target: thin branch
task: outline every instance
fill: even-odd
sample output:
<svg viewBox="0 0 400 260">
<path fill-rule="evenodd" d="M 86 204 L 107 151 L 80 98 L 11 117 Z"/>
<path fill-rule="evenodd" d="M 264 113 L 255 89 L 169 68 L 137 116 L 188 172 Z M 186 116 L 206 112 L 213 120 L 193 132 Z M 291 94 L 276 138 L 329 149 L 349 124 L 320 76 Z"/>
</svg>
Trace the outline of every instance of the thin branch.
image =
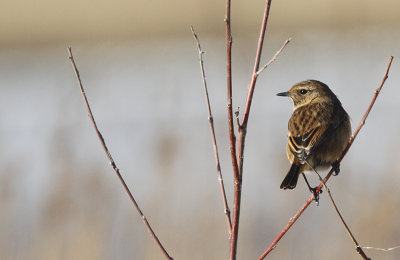
<svg viewBox="0 0 400 260">
<path fill-rule="evenodd" d="M 275 54 L 270 60 L 270 61 L 266 63 L 263 67 L 256 72 L 257 76 L 263 72 L 266 68 L 274 62 L 283 50 L 288 44 L 291 40 L 291 38 L 290 38 L 286 40 L 282 46 Z"/>
<path fill-rule="evenodd" d="M 257 72 L 259 68 L 259 65 L 261 57 L 263 45 L 264 41 L 268 18 L 269 18 L 269 13 L 271 4 L 271 0 L 267 0 L 265 5 L 264 14 L 261 26 L 260 32 L 257 49 L 254 66 L 253 69 L 252 76 L 250 84 L 248 88 L 248 92 L 244 113 L 242 118 L 241 127 L 242 128 L 246 128 L 248 119 L 253 96 L 256 82 L 258 76 Z"/>
<path fill-rule="evenodd" d="M 237 244 L 239 223 L 240 205 L 241 182 L 241 178 L 239 172 L 239 166 L 237 161 L 236 142 L 236 137 L 234 131 L 233 115 L 232 102 L 232 44 L 231 21 L 231 0 L 226 0 L 226 15 L 224 20 L 225 22 L 226 42 L 227 68 L 227 95 L 228 123 L 229 127 L 230 149 L 231 158 L 233 170 L 234 180 L 234 193 L 232 226 L 231 230 L 230 245 L 230 260 L 236 260 Z"/>
<path fill-rule="evenodd" d="M 103 148 L 110 163 L 110 164 L 117 175 L 120 181 L 128 195 L 131 201 L 135 207 L 138 213 L 142 219 L 148 231 L 153 238 L 164 255 L 168 259 L 173 259 L 167 252 L 154 232 L 146 218 L 133 196 L 122 176 L 119 169 L 116 165 L 107 147 L 104 139 L 98 128 L 93 115 L 87 98 L 81 81 L 79 72 L 75 63 L 72 53 L 71 47 L 68 47 L 69 58 L 73 67 L 79 86 L 85 102 L 88 113 L 90 119 Z"/>
<path fill-rule="evenodd" d="M 393 56 L 391 56 L 387 67 L 386 72 L 379 87 L 375 92 L 370 104 L 367 109 L 360 123 L 355 131 L 349 140 L 349 141 L 338 161 L 340 163 L 350 148 L 359 132 L 364 125 L 367 118 L 379 94 L 382 89 L 385 82 L 388 77 L 389 71 L 393 60 Z M 264 259 L 276 246 L 279 241 L 296 221 L 307 208 L 313 200 L 313 196 L 312 194 L 306 202 L 299 210 L 295 215 L 295 216 L 291 218 L 286 226 L 270 245 L 266 250 L 260 257 L 259 259 Z M 326 183 L 334 171 L 333 167 L 322 182 Z M 317 193 L 322 189 L 322 184 L 317 188 Z"/>
<path fill-rule="evenodd" d="M 362 248 L 369 250 L 385 251 L 386 252 L 398 249 L 400 249 L 400 246 L 393 247 L 389 248 L 379 248 L 367 246 L 363 246 Z"/>
<path fill-rule="evenodd" d="M 234 131 L 233 117 L 232 98 L 232 39 L 230 18 L 231 2 L 230 0 L 227 0 L 226 5 L 226 15 L 224 21 L 225 21 L 226 35 L 226 40 L 227 62 L 227 97 L 228 119 L 230 142 L 230 147 L 231 157 L 234 175 L 234 183 L 236 183 L 239 177 L 239 173 L 237 160 L 236 153 L 236 137 Z"/>
<path fill-rule="evenodd" d="M 331 194 L 330 189 L 329 189 L 319 173 L 310 165 L 306 159 L 306 162 L 311 169 L 316 173 L 321 183 L 326 191 L 335 210 L 343 224 L 347 232 L 354 244 L 358 253 L 363 257 L 363 259 L 367 260 L 371 259 L 367 257 L 367 256 L 360 246 L 344 219 L 337 206 Z"/>
<path fill-rule="evenodd" d="M 258 42 L 257 52 L 256 53 L 253 71 L 248 91 L 247 99 L 244 112 L 242 121 L 238 128 L 239 135 L 238 144 L 238 152 L 236 161 L 238 162 L 238 173 L 235 173 L 234 186 L 234 197 L 233 216 L 232 223 L 233 221 L 232 229 L 230 259 L 236 259 L 236 255 L 237 247 L 239 224 L 240 212 L 241 198 L 242 184 L 243 162 L 244 149 L 245 139 L 247 131 L 247 124 L 255 86 L 257 77 L 257 73 L 259 66 L 263 45 L 268 18 L 271 4 L 271 0 L 267 0 L 264 11 Z M 230 34 L 230 29 L 229 16 L 227 16 L 227 36 L 228 34 L 228 28 Z M 228 12 L 228 8 L 230 8 L 230 0 L 227 0 L 227 14 Z"/>
<path fill-rule="evenodd" d="M 205 94 L 208 113 L 208 117 L 210 128 L 212 138 L 214 153 L 217 168 L 218 176 L 218 180 L 219 182 L 224 205 L 224 212 L 227 220 L 229 235 L 231 235 L 232 224 L 231 223 L 230 210 L 227 201 L 224 184 L 221 170 L 219 157 L 217 143 L 215 134 L 213 118 L 211 108 L 208 92 L 207 84 L 205 74 L 203 63 L 203 56 L 204 52 L 201 47 L 200 42 L 197 35 L 194 30 L 193 26 L 190 26 L 194 38 L 196 40 L 199 53 L 199 60 L 202 80 Z"/>
<path fill-rule="evenodd" d="M 227 0 L 226 7 L 226 16 L 224 20 L 225 21 L 226 35 L 226 40 L 227 62 L 227 90 L 228 122 L 229 126 L 230 146 L 231 155 L 235 180 L 239 176 L 238 169 L 236 158 L 236 138 L 234 132 L 233 118 L 232 97 L 232 43 L 233 41 L 231 31 L 230 15 L 231 9 L 231 1 Z"/>
</svg>

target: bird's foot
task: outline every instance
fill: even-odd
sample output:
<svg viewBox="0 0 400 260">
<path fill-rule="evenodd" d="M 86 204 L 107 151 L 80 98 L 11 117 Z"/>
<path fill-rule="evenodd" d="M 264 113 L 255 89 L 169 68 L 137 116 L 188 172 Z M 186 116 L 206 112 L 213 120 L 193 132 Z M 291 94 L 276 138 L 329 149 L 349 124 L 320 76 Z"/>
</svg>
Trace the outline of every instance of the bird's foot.
<svg viewBox="0 0 400 260">
<path fill-rule="evenodd" d="M 318 191 L 317 192 L 318 187 L 319 186 L 312 188 L 310 188 L 310 191 L 313 195 L 315 201 L 318 207 L 319 203 L 319 194 L 322 193 L 322 189 Z"/>
<path fill-rule="evenodd" d="M 332 163 L 332 167 L 334 170 L 334 171 L 333 175 L 336 176 L 339 174 L 340 170 L 340 163 L 338 161 L 334 161 L 336 162 Z"/>
</svg>

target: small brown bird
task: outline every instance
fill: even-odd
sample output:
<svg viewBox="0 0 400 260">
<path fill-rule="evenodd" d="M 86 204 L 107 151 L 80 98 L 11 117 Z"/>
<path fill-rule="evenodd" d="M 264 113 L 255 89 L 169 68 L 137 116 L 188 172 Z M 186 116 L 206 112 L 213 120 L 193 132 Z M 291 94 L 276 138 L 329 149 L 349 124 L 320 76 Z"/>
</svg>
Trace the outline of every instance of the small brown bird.
<svg viewBox="0 0 400 260">
<path fill-rule="evenodd" d="M 337 161 L 346 146 L 351 135 L 351 128 L 349 116 L 343 108 L 340 101 L 327 85 L 319 81 L 313 80 L 307 80 L 295 84 L 289 91 L 276 94 L 279 96 L 289 96 L 293 102 L 294 110 L 288 124 L 288 135 L 287 154 L 288 158 L 291 163 L 291 167 L 280 187 L 282 189 L 295 189 L 299 175 L 303 174 L 307 184 L 317 200 L 317 194 L 315 194 L 315 190 L 310 187 L 304 175 L 304 171 L 321 170 L 333 166 L 337 175 L 339 172 L 339 164 Z"/>
</svg>

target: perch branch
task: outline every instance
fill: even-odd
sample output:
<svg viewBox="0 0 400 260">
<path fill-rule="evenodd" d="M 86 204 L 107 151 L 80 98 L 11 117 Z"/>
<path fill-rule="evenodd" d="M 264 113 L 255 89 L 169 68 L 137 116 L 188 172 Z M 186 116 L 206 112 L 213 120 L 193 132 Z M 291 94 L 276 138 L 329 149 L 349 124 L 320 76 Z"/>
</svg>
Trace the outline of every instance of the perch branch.
<svg viewBox="0 0 400 260">
<path fill-rule="evenodd" d="M 362 256 L 364 260 L 370 260 L 362 249 L 359 245 L 355 237 L 348 226 L 338 208 L 331 194 L 330 189 L 329 189 L 319 173 L 310 165 L 306 159 L 306 162 L 311 169 L 316 173 L 322 185 L 326 191 L 331 202 L 336 212 L 345 228 L 347 232 L 354 244 L 358 253 Z"/>
</svg>

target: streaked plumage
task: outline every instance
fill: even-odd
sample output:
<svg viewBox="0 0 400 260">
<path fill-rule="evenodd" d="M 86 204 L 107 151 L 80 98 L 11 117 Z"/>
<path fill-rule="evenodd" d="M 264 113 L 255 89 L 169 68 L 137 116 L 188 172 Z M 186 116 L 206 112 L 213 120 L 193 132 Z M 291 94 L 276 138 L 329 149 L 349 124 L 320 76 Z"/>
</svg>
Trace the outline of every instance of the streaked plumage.
<svg viewBox="0 0 400 260">
<path fill-rule="evenodd" d="M 295 189 L 299 175 L 305 171 L 310 171 L 313 169 L 305 162 L 307 161 L 315 170 L 325 169 L 335 163 L 347 144 L 351 134 L 351 127 L 349 117 L 334 93 L 324 83 L 314 80 L 307 80 L 296 84 L 288 92 L 279 93 L 278 96 L 288 96 L 292 99 L 294 106 L 294 110 L 288 124 L 288 134 L 287 155 L 292 165 L 288 173 L 280 186 L 281 189 Z"/>
</svg>

